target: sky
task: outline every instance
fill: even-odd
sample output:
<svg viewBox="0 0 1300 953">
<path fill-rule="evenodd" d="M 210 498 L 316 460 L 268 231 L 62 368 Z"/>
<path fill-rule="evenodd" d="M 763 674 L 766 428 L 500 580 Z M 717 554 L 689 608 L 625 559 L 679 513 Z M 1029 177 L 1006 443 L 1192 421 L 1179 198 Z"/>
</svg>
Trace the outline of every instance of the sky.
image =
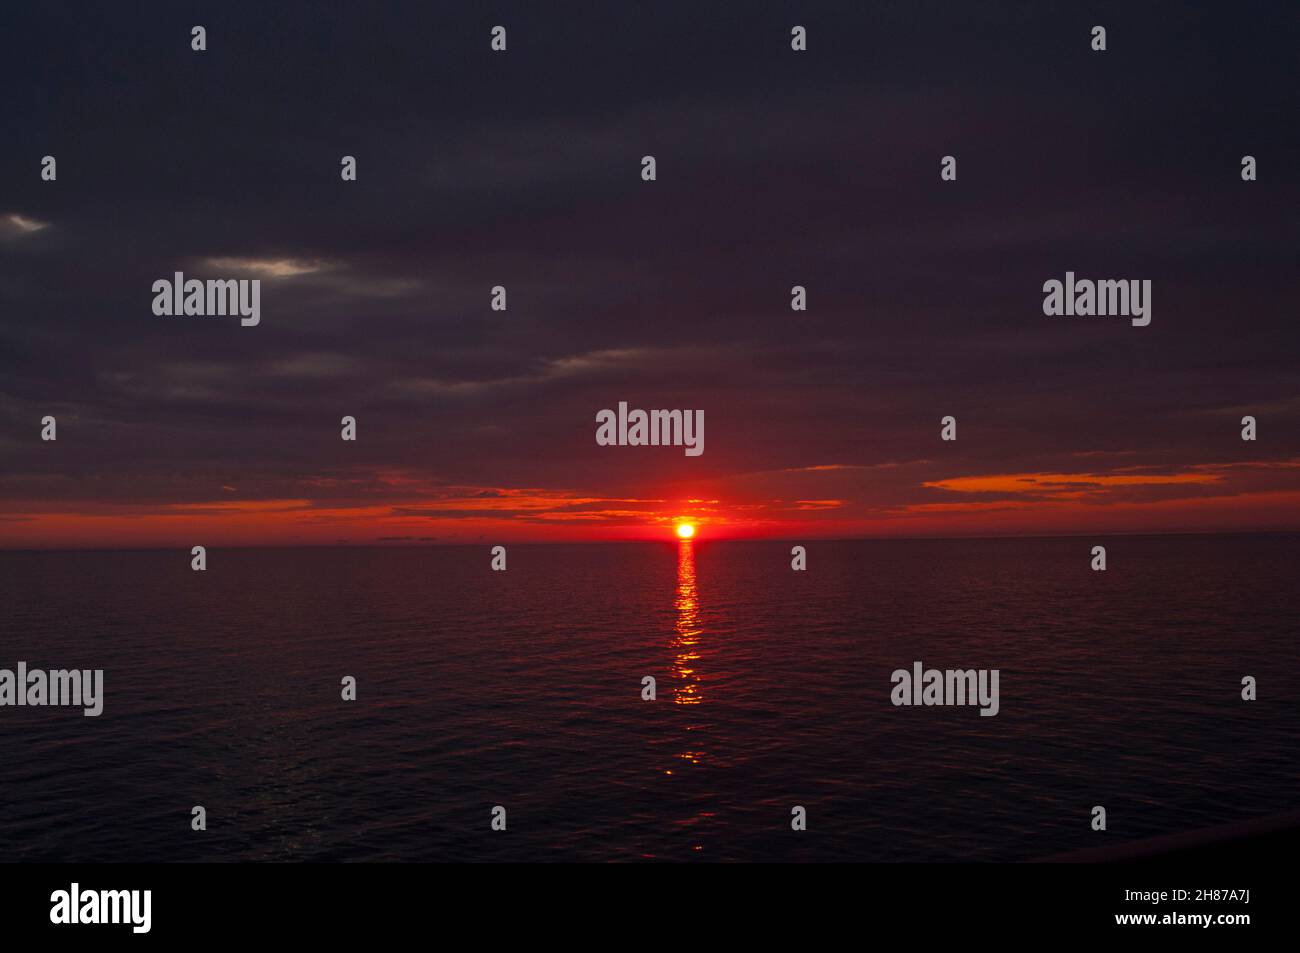
<svg viewBox="0 0 1300 953">
<path fill-rule="evenodd" d="M 0 549 L 666 539 L 680 519 L 698 524 L 701 538 L 800 538 L 1300 530 L 1299 88 L 1295 64 L 1300 15 L 1288 4 L 841 3 L 253 4 L 5 5 L 0 30 Z M 188 277 L 261 279 L 261 322 L 154 315 L 152 283 L 180 271 Z M 1043 284 L 1066 274 L 1152 281 L 1152 320 L 1043 315 Z M 596 413 L 618 406 L 704 410 L 706 448 L 597 446 Z M 507 53 L 488 49 L 493 25 L 507 27 Z M 808 28 L 808 52 L 790 50 L 792 25 Z M 1258 182 L 1241 181 L 1241 156 L 1257 157 Z M 941 156 L 957 157 L 957 181 L 940 181 Z M 357 181 L 340 180 L 341 156 L 357 157 Z M 190 50 L 192 25 L 206 26 L 208 50 Z M 492 286 L 507 287 L 508 310 L 489 309 Z M 790 310 L 794 284 L 807 287 L 808 311 Z M 57 181 L 40 180 L 42 156 L 57 157 Z M 343 415 L 357 418 L 357 441 L 339 439 Z M 1095 24 L 1107 27 L 1107 51 L 1089 49 Z M 656 156 L 657 181 L 641 181 L 642 156 Z M 1245 414 L 1257 417 L 1258 440 L 1240 439 Z M 43 416 L 57 418 L 57 441 L 41 441 Z M 957 418 L 957 441 L 939 439 L 945 415 Z"/>
</svg>

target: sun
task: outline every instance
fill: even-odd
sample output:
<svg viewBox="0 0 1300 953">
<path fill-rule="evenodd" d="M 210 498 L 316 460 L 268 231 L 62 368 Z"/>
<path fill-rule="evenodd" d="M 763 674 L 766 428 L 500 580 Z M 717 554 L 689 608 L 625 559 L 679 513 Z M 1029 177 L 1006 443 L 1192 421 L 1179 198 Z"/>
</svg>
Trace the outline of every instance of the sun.
<svg viewBox="0 0 1300 953">
<path fill-rule="evenodd" d="M 676 532 L 679 537 L 683 539 L 691 539 L 695 534 L 695 525 L 688 523 L 681 523 L 676 526 Z"/>
</svg>

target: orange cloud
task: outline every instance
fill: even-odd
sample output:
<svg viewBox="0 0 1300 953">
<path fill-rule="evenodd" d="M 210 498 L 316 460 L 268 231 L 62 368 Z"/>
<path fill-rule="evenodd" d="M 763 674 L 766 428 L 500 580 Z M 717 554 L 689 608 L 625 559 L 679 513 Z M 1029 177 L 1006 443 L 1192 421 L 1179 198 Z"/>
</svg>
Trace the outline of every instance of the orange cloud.
<svg viewBox="0 0 1300 953">
<path fill-rule="evenodd" d="M 1158 474 L 1034 473 L 1004 474 L 952 478 L 922 483 L 924 487 L 968 493 L 1030 494 L 1060 498 L 1080 497 L 1104 492 L 1112 487 L 1155 486 L 1194 484 L 1213 484 L 1220 481 L 1221 476 L 1213 473 L 1192 471 L 1167 475 Z"/>
</svg>

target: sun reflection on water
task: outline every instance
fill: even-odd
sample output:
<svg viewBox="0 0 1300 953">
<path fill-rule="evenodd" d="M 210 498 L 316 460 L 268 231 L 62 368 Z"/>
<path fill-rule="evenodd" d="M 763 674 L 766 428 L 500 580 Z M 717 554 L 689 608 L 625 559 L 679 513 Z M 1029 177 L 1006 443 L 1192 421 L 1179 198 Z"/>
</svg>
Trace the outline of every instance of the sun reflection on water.
<svg viewBox="0 0 1300 953">
<path fill-rule="evenodd" d="M 673 701 L 680 705 L 696 705 L 702 702 L 701 678 L 696 667 L 701 656 L 698 650 L 701 632 L 692 539 L 682 539 L 679 543 L 675 606 L 677 614 L 674 637 L 670 644 L 673 655 L 672 671 L 673 677 Z"/>
</svg>

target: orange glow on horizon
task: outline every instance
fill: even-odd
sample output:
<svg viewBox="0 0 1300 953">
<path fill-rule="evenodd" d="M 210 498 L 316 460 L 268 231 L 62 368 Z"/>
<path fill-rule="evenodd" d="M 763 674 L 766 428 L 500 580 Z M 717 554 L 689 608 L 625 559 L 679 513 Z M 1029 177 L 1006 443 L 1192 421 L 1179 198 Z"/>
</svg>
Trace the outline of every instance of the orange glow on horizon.
<svg viewBox="0 0 1300 953">
<path fill-rule="evenodd" d="M 666 527 L 682 543 L 697 538 L 706 525 L 708 540 L 1000 535 L 1072 535 L 1081 532 L 1252 532 L 1300 530 L 1300 458 L 1189 465 L 1163 473 L 1137 467 L 1074 471 L 1067 469 L 955 475 L 879 487 L 850 468 L 812 468 L 813 477 L 776 475 L 731 487 L 692 488 L 686 493 L 627 491 L 607 496 L 584 489 L 411 486 L 389 493 L 403 481 L 385 472 L 383 494 L 352 493 L 350 481 L 337 481 L 323 498 L 311 492 L 261 495 L 228 487 L 208 498 L 119 500 L 79 497 L 68 484 L 55 499 L 13 498 L 0 503 L 0 549 L 113 549 L 206 546 L 393 545 L 574 542 L 663 541 Z"/>
</svg>

